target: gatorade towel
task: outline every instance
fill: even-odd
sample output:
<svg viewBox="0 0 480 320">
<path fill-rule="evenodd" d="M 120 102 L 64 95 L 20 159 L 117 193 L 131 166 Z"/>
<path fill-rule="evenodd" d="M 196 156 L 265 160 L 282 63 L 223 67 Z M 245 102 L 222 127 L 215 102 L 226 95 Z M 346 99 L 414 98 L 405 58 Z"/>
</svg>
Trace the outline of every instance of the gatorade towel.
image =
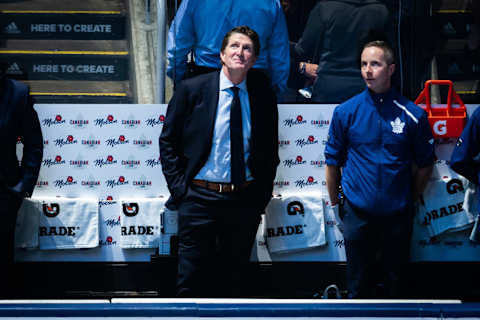
<svg viewBox="0 0 480 320">
<path fill-rule="evenodd" d="M 265 223 L 266 236 L 268 249 L 272 253 L 285 252 L 306 249 L 314 247 L 321 246 L 326 244 L 324 219 L 324 207 L 321 193 L 317 192 L 310 193 L 285 195 L 273 198 L 270 202 L 266 210 Z"/>
</svg>

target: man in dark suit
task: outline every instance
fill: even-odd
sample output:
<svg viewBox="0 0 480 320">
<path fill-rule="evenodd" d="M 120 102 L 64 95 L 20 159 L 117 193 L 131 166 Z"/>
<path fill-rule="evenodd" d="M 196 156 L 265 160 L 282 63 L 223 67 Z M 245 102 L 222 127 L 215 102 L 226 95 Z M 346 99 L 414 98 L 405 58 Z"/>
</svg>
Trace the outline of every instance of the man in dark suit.
<svg viewBox="0 0 480 320">
<path fill-rule="evenodd" d="M 273 181 L 278 163 L 278 113 L 275 95 L 263 73 L 250 69 L 259 53 L 260 45 L 256 32 L 245 26 L 233 28 L 224 38 L 220 54 L 222 65 L 220 72 L 213 72 L 182 81 L 170 102 L 160 140 L 160 151 L 162 167 L 171 195 L 166 207 L 177 207 L 179 212 L 179 262 L 177 282 L 177 295 L 195 297 L 204 296 L 238 296 L 240 292 L 241 274 L 249 260 L 251 250 L 261 216 L 272 195 Z"/>
<path fill-rule="evenodd" d="M 12 272 L 14 254 L 14 236 L 17 213 L 24 197 L 29 197 L 33 190 L 37 179 L 41 164 L 43 152 L 43 139 L 37 114 L 33 108 L 33 104 L 27 86 L 19 82 L 5 78 L 6 65 L 0 62 L 0 139 L 2 143 L 2 155 L 0 159 L 0 216 L 2 221 L 0 225 L 0 253 L 2 257 L 0 261 L 0 287 L 4 290 L 0 290 L 0 296 L 10 296 L 10 291 L 6 288 L 14 288 Z M 23 144 L 23 156 L 20 163 L 17 158 L 16 149 L 18 138 Z"/>
</svg>

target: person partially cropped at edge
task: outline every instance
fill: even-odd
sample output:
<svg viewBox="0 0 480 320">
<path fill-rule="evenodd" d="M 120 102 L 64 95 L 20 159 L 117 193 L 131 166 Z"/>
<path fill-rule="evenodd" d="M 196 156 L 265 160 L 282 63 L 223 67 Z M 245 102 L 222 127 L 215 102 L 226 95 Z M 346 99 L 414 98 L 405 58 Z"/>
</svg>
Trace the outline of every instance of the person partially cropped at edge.
<svg viewBox="0 0 480 320">
<path fill-rule="evenodd" d="M 413 203 L 424 189 L 432 171 L 434 160 L 434 143 L 426 112 L 404 97 L 392 87 L 391 78 L 395 70 L 395 63 L 393 51 L 389 44 L 383 41 L 373 41 L 364 45 L 361 55 L 361 74 L 366 84 L 365 90 L 337 107 L 334 111 L 325 150 L 327 187 L 332 206 L 339 206 L 340 216 L 343 215 L 345 246 L 347 261 L 347 289 L 351 298 L 368 298 L 379 297 L 375 289 L 376 283 L 374 266 L 379 253 L 380 258 L 384 290 L 380 295 L 389 298 L 402 296 L 402 271 L 409 259 L 411 230 L 413 221 Z M 340 204 L 339 189 L 340 185 L 343 192 L 343 204 Z"/>
<path fill-rule="evenodd" d="M 0 214 L 2 221 L 0 225 L 0 250 L 2 257 L 0 261 L 0 297 L 11 297 L 15 286 L 13 273 L 15 226 L 18 211 L 24 198 L 31 195 L 37 180 L 43 156 L 43 139 L 37 114 L 33 108 L 33 103 L 27 86 L 20 82 L 6 78 L 6 63 L 0 62 L 0 135 L 2 143 L 2 156 L 0 158 Z M 18 138 L 23 144 L 23 155 L 20 163 L 17 157 L 16 150 Z"/>
<path fill-rule="evenodd" d="M 220 52 L 222 67 L 220 71 L 200 75 L 181 82 L 169 104 L 162 132 L 159 140 L 162 168 L 171 196 L 166 205 L 170 208 L 178 207 L 179 221 L 178 233 L 179 241 L 178 258 L 177 295 L 181 297 L 237 297 L 243 294 L 241 288 L 244 283 L 241 276 L 246 269 L 261 216 L 272 195 L 273 183 L 279 161 L 278 152 L 278 116 L 276 95 L 269 84 L 269 80 L 262 72 L 251 68 L 260 52 L 260 41 L 256 32 L 245 25 L 234 28 L 224 36 Z"/>
<path fill-rule="evenodd" d="M 450 165 L 453 170 L 466 178 L 475 185 L 477 189 L 480 184 L 480 108 L 477 108 L 470 117 L 457 142 L 451 156 Z"/>
</svg>

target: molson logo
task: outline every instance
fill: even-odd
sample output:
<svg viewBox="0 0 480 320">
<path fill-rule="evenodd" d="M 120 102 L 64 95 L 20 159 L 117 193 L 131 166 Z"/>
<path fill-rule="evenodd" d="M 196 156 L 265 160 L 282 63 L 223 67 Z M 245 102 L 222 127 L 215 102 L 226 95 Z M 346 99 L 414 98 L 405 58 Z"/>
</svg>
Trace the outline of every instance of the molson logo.
<svg viewBox="0 0 480 320">
<path fill-rule="evenodd" d="M 105 226 L 109 228 L 113 228 L 121 225 L 121 216 L 118 216 L 118 218 L 113 218 L 105 219 L 104 222 Z"/>
<path fill-rule="evenodd" d="M 158 118 L 158 119 L 152 117 L 145 120 L 145 125 L 153 127 L 159 125 L 163 125 L 164 121 L 165 121 L 165 117 L 164 115 L 160 115 Z"/>
<path fill-rule="evenodd" d="M 119 137 L 115 139 L 116 138 L 111 138 L 106 141 L 107 145 L 107 146 L 114 147 L 118 145 L 122 145 L 129 144 L 129 140 L 123 135 L 120 135 Z"/>
<path fill-rule="evenodd" d="M 114 159 L 112 155 L 108 155 L 106 159 L 100 158 L 102 159 L 97 159 L 93 162 L 96 164 L 94 165 L 98 167 L 102 167 L 104 166 L 116 164 L 118 161 Z"/>
<path fill-rule="evenodd" d="M 107 236 L 105 239 L 105 240 L 100 239 L 99 241 L 99 245 L 102 246 L 115 246 L 117 245 L 117 241 L 114 241 L 112 236 Z"/>
<path fill-rule="evenodd" d="M 345 240 L 343 239 L 341 240 L 335 240 L 333 244 L 335 245 L 333 246 L 337 248 L 341 248 L 345 247 Z"/>
<path fill-rule="evenodd" d="M 99 203 L 99 207 L 108 206 L 112 205 L 117 204 L 117 201 L 115 201 L 114 202 L 113 197 L 109 196 L 104 200 L 100 200 Z"/>
<path fill-rule="evenodd" d="M 302 149 L 304 146 L 318 144 L 318 139 L 317 141 L 313 135 L 311 135 L 306 139 L 302 138 L 295 140 L 296 146 L 300 146 Z"/>
<path fill-rule="evenodd" d="M 289 145 L 290 145 L 290 140 L 279 140 L 279 147 L 282 148 L 280 147 L 285 147 Z"/>
<path fill-rule="evenodd" d="M 325 128 L 329 126 L 330 124 L 330 120 L 318 119 L 320 120 L 311 120 L 310 124 L 315 127 L 320 128 Z"/>
<path fill-rule="evenodd" d="M 44 159 L 43 162 L 43 166 L 45 166 L 49 168 L 52 166 L 56 165 L 60 165 L 65 164 L 65 159 L 64 161 L 60 155 L 57 155 L 54 159 L 50 158 Z"/>
<path fill-rule="evenodd" d="M 54 183 L 55 187 L 60 188 L 62 188 L 67 186 L 76 185 L 77 183 L 72 176 L 68 176 L 65 180 L 55 180 Z"/>
<path fill-rule="evenodd" d="M 291 118 L 289 119 L 285 119 L 283 122 L 284 126 L 287 127 L 291 127 L 295 125 L 301 125 L 306 123 L 307 121 L 303 119 L 303 117 L 302 115 L 298 115 L 295 119 Z"/>
<path fill-rule="evenodd" d="M 157 159 L 149 159 L 145 160 L 145 165 L 148 167 L 156 167 L 161 165 L 160 157 Z"/>
<path fill-rule="evenodd" d="M 76 144 L 79 142 L 71 135 L 69 135 L 65 138 L 58 138 L 54 140 L 55 142 L 55 146 L 62 147 L 66 145 L 71 145 Z"/>
<path fill-rule="evenodd" d="M 106 180 L 106 186 L 112 188 L 118 187 L 119 186 L 128 185 L 129 183 L 130 182 L 126 180 L 124 176 L 120 176 L 117 180 L 113 179 Z"/>
<path fill-rule="evenodd" d="M 63 117 L 59 114 L 54 117 L 56 118 L 46 118 L 42 120 L 42 125 L 47 127 L 51 127 L 53 125 L 59 125 L 65 123 L 65 120 L 61 118 Z"/>
<path fill-rule="evenodd" d="M 316 180 L 311 176 L 310 176 L 306 179 L 300 179 L 295 181 L 295 186 L 301 188 L 307 187 L 310 186 L 317 185 L 318 183 L 318 181 L 314 181 Z"/>
<path fill-rule="evenodd" d="M 114 119 L 113 115 L 109 115 L 105 118 L 98 118 L 94 120 L 94 121 L 95 126 L 104 127 L 102 126 L 114 124 L 118 123 L 118 120 Z"/>
<path fill-rule="evenodd" d="M 289 159 L 283 160 L 283 166 L 286 167 L 291 168 L 291 167 L 305 164 L 306 162 L 303 158 L 303 157 L 299 155 L 294 159 Z"/>
</svg>

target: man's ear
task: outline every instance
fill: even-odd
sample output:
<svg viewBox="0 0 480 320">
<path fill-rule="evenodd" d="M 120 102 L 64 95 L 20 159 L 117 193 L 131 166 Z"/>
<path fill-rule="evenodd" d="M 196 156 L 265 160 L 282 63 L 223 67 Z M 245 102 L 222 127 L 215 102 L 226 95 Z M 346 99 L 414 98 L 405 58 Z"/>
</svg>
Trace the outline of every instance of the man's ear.
<svg viewBox="0 0 480 320">
<path fill-rule="evenodd" d="M 224 64 L 224 56 L 225 56 L 223 51 L 221 51 L 220 54 L 220 60 L 222 67 Z"/>
<path fill-rule="evenodd" d="M 389 70 L 389 73 L 391 77 L 395 71 L 396 66 L 395 63 L 393 63 L 388 66 Z"/>
</svg>

